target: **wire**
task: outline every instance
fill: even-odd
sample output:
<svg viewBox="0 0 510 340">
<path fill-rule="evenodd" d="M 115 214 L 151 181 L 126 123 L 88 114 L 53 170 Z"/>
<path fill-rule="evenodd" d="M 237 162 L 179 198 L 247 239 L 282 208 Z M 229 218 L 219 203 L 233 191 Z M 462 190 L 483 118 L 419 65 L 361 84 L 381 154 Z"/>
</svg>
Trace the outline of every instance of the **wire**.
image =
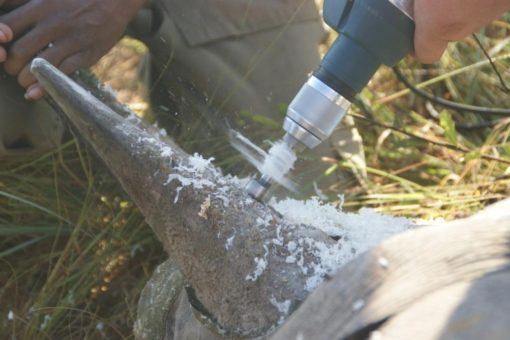
<svg viewBox="0 0 510 340">
<path fill-rule="evenodd" d="M 375 125 L 398 132 L 408 136 L 409 137 L 429 143 L 438 146 L 461 152 L 467 155 L 471 150 L 464 147 L 438 141 L 428 138 L 424 136 L 420 136 L 394 126 L 383 123 L 366 117 L 361 114 L 351 112 L 347 114 L 355 118 L 363 121 L 370 126 L 374 126 Z M 487 160 L 494 161 L 510 165 L 510 160 L 493 156 L 481 154 L 480 158 Z M 356 100 L 355 104 L 360 110 L 364 114 L 370 114 L 370 110 L 367 105 L 360 100 Z"/>
<path fill-rule="evenodd" d="M 444 99 L 433 95 L 414 86 L 403 74 L 398 66 L 394 66 L 393 70 L 397 78 L 407 87 L 414 93 L 436 104 L 458 111 L 465 112 L 469 112 L 481 114 L 486 114 L 504 116 L 510 116 L 510 109 L 498 108 L 493 108 L 463 104 Z"/>
<path fill-rule="evenodd" d="M 492 108 L 463 104 L 447 100 L 433 95 L 414 86 L 403 74 L 399 68 L 396 65 L 393 70 L 399 80 L 414 93 L 430 101 L 442 106 L 458 111 L 477 113 L 497 115 L 506 116 L 510 116 L 510 109 L 498 108 Z M 510 90 L 492 59 L 476 34 L 471 34 L 479 47 L 489 62 L 493 70 L 497 76 L 500 82 L 502 87 L 506 92 L 510 92 Z M 487 125 L 494 125 L 499 121 L 494 121 L 490 122 L 484 123 L 480 125 L 465 126 L 465 128 L 472 129 L 487 127 Z"/>
<path fill-rule="evenodd" d="M 472 34 L 473 37 L 476 42 L 489 62 L 493 70 L 497 76 L 500 82 L 502 87 L 505 91 L 505 92 L 510 93 L 510 89 L 507 85 L 497 67 L 490 56 L 480 40 L 476 34 Z"/>
<path fill-rule="evenodd" d="M 509 118 L 500 118 L 493 120 L 485 121 L 478 123 L 467 123 L 455 121 L 456 128 L 464 130 L 478 130 L 488 128 L 492 128 L 503 121 Z M 430 117 L 438 121 L 440 120 L 440 114 L 429 100 L 428 102 L 427 100 L 425 113 L 426 111 Z"/>
</svg>

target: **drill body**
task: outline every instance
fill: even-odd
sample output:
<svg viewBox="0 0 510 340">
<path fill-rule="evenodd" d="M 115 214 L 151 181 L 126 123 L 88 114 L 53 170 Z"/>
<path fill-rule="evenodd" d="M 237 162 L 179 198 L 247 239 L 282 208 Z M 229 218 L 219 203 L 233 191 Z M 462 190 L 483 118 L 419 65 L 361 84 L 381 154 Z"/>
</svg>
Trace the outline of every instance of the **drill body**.
<svg viewBox="0 0 510 340">
<path fill-rule="evenodd" d="M 289 106 L 283 126 L 286 135 L 278 142 L 287 144 L 288 148 L 297 152 L 305 148 L 313 149 L 329 137 L 348 111 L 354 98 L 367 84 L 381 65 L 393 66 L 413 50 L 414 25 L 413 16 L 414 0 L 325 0 L 323 11 L 325 22 L 340 34 L 327 52 L 318 68 L 302 87 Z M 260 200 L 270 187 L 272 180 L 270 174 L 263 174 L 257 179 L 253 179 L 246 188 L 252 196 Z"/>
</svg>

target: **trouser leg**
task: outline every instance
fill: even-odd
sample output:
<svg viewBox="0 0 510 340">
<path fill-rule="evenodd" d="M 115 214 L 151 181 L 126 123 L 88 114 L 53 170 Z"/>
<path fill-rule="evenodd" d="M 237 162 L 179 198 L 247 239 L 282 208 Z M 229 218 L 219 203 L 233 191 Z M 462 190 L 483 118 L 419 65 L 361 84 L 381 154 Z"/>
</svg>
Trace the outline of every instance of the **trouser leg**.
<svg viewBox="0 0 510 340">
<path fill-rule="evenodd" d="M 60 144 L 64 131 L 64 126 L 60 118 L 54 111 L 43 99 L 35 102 L 29 102 L 24 99 L 24 91 L 17 83 L 15 79 L 5 74 L 2 69 L 0 72 L 0 158 L 45 152 Z"/>
</svg>

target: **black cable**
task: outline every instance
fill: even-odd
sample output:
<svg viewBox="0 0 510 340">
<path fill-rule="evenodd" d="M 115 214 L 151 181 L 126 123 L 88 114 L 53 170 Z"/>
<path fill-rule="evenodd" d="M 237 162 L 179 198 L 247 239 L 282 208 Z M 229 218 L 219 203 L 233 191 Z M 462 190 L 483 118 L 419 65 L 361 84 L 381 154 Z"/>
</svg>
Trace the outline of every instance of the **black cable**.
<svg viewBox="0 0 510 340">
<path fill-rule="evenodd" d="M 423 136 L 416 135 L 398 127 L 376 121 L 359 114 L 353 112 L 349 112 L 348 115 L 363 121 L 367 123 L 371 126 L 375 125 L 401 133 L 409 137 L 429 143 L 438 146 L 443 147 L 465 153 L 466 154 L 472 151 L 464 147 L 443 142 L 433 140 Z M 488 155 L 481 155 L 481 158 L 488 160 L 495 161 L 506 164 L 510 164 L 510 160 L 509 160 Z M 363 114 L 370 113 L 365 111 L 369 106 L 363 104 L 361 100 L 356 101 L 356 106 L 360 109 Z M 362 104 L 359 107 L 358 104 Z"/>
<path fill-rule="evenodd" d="M 470 123 L 472 124 L 467 123 L 455 122 L 456 128 L 463 130 L 476 130 L 488 128 L 492 128 L 502 121 L 502 119 L 496 119 L 498 120 L 493 120 L 485 122 L 477 123 Z M 375 121 L 374 114 L 370 107 L 369 107 L 365 101 L 358 97 L 357 96 L 353 104 L 360 109 L 361 112 L 366 115 L 369 120 Z M 433 115 L 426 109 L 427 114 L 433 119 L 438 120 L 438 117 Z"/>
<path fill-rule="evenodd" d="M 488 128 L 492 128 L 503 121 L 508 119 L 506 118 L 500 118 L 498 119 L 490 120 L 477 123 L 466 123 L 455 120 L 455 125 L 457 129 L 464 130 L 478 130 Z M 432 118 L 438 121 L 440 120 L 440 114 L 433 108 L 431 103 L 427 102 L 426 108 L 425 112 Z M 430 105 L 432 107 L 429 107 L 429 103 Z"/>
<path fill-rule="evenodd" d="M 480 40 L 476 34 L 472 34 L 473 37 L 479 47 L 482 51 L 484 55 L 489 62 L 493 70 L 497 76 L 499 80 L 501 85 L 505 92 L 510 93 L 510 89 L 507 85 L 497 67 L 485 48 Z"/>
<path fill-rule="evenodd" d="M 480 123 L 473 123 L 471 124 L 467 123 L 455 122 L 455 126 L 460 130 L 479 130 L 488 128 L 492 128 L 494 127 L 502 121 L 500 120 L 491 120 L 493 121 L 489 121 Z"/>
<path fill-rule="evenodd" d="M 504 116 L 510 116 L 510 109 L 498 108 L 491 108 L 458 103 L 441 98 L 433 95 L 416 87 L 406 78 L 398 67 L 394 65 L 393 70 L 397 78 L 407 87 L 414 93 L 436 104 L 458 111 L 465 112 L 469 112 L 481 114 L 486 114 Z"/>
<path fill-rule="evenodd" d="M 502 119 L 497 119 L 484 122 L 476 123 L 465 123 L 455 120 L 455 125 L 457 129 L 462 130 L 479 130 L 488 128 L 492 128 L 494 127 L 505 119 L 506 118 L 500 118 Z M 438 121 L 440 119 L 432 114 L 427 110 L 426 109 L 427 114 L 432 118 Z"/>
</svg>

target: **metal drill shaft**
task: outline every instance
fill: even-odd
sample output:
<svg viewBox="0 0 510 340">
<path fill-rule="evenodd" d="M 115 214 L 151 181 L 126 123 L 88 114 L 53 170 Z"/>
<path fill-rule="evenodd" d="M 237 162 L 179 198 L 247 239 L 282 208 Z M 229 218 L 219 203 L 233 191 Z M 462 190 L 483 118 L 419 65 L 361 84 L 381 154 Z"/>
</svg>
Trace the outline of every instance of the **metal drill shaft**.
<svg viewBox="0 0 510 340">
<path fill-rule="evenodd" d="M 259 201 L 263 201 L 264 197 L 272 185 L 275 181 L 285 185 L 285 182 L 289 181 L 286 177 L 288 172 L 292 169 L 295 159 L 296 159 L 295 154 L 305 149 L 306 146 L 291 135 L 287 133 L 283 138 L 275 143 L 274 146 L 283 144 L 284 146 L 283 150 L 294 154 L 294 157 L 290 157 L 274 152 L 275 148 L 273 147 L 267 155 L 264 161 L 265 165 L 270 164 L 277 167 L 279 172 L 275 174 L 270 172 L 271 167 L 266 168 L 267 173 L 262 172 L 258 178 L 252 178 L 245 187 L 246 190 L 251 196 Z M 265 169 L 264 165 L 261 169 Z"/>
</svg>

